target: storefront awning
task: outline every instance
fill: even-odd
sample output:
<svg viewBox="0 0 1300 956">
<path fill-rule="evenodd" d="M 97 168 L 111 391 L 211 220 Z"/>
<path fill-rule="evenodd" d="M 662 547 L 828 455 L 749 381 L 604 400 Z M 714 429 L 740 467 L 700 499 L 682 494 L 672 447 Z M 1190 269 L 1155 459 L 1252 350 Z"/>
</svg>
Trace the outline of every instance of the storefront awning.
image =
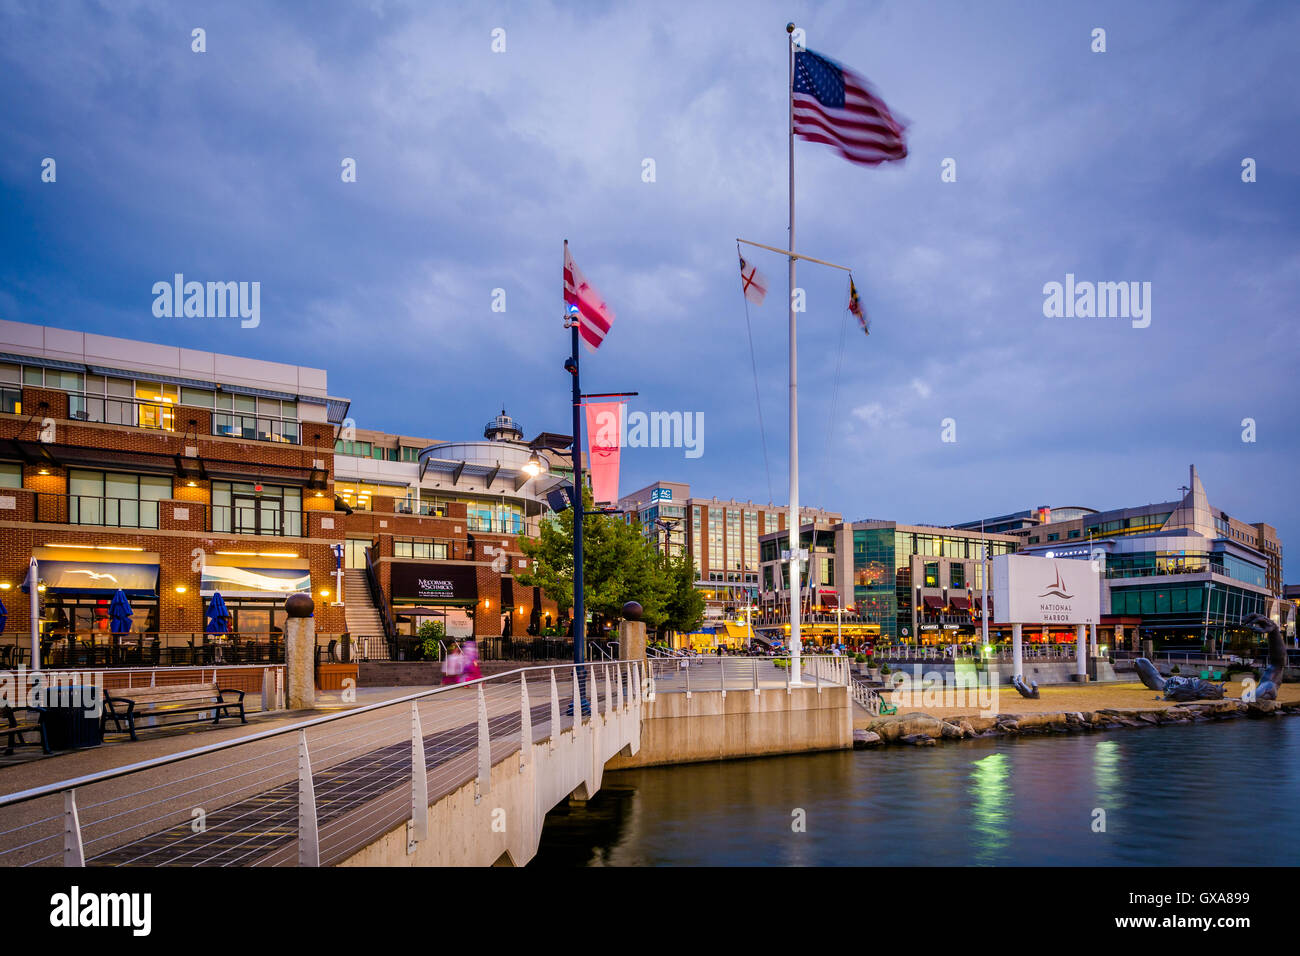
<svg viewBox="0 0 1300 956">
<path fill-rule="evenodd" d="M 951 606 L 956 610 L 965 611 L 970 609 L 971 605 L 970 601 L 967 597 L 961 596 L 955 596 L 949 599 Z"/>
<path fill-rule="evenodd" d="M 47 595 L 73 595 L 80 594 L 110 596 L 120 588 L 129 597 L 156 597 L 160 564 L 42 560 L 38 563 L 39 578 L 45 583 Z"/>
<path fill-rule="evenodd" d="M 923 599 L 923 606 L 928 609 L 937 610 L 942 609 L 944 605 L 942 597 L 926 596 Z"/>
<path fill-rule="evenodd" d="M 310 565 L 306 559 L 282 558 L 266 558 L 250 555 L 209 555 L 204 562 L 201 575 L 200 594 L 207 597 L 218 591 L 226 598 L 274 598 L 296 593 L 311 593 Z"/>
<path fill-rule="evenodd" d="M 477 603 L 477 566 L 472 564 L 442 563 L 409 563 L 393 561 L 390 565 L 391 602 L 395 607 L 402 604 L 412 604 L 430 606 L 471 606 Z"/>
</svg>

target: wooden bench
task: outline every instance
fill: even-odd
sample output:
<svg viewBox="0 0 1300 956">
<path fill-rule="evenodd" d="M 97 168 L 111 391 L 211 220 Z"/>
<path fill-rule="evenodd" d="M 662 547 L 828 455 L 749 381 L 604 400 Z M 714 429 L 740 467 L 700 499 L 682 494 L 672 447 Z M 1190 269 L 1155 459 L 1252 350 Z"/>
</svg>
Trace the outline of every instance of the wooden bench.
<svg viewBox="0 0 1300 956">
<path fill-rule="evenodd" d="M 132 740 L 137 740 L 136 720 L 147 717 L 165 717 L 180 714 L 192 714 L 213 713 L 212 723 L 216 724 L 224 717 L 238 716 L 242 723 L 247 723 L 244 707 L 245 691 L 219 688 L 214 682 L 144 688 L 120 689 L 105 693 L 100 728 L 105 728 L 110 720 L 115 723 L 116 732 L 121 732 L 124 720 Z M 238 694 L 238 700 L 225 700 L 225 694 Z M 196 716 L 194 722 L 208 718 Z"/>
<path fill-rule="evenodd" d="M 27 715 L 20 719 L 15 708 L 6 706 L 0 709 L 0 736 L 6 736 L 6 747 L 3 754 L 8 755 L 13 753 L 15 746 L 40 745 L 43 751 L 48 754 L 52 752 L 48 739 L 44 722 L 39 709 L 23 708 Z M 39 740 L 30 742 L 22 738 L 29 733 L 35 733 Z"/>
</svg>

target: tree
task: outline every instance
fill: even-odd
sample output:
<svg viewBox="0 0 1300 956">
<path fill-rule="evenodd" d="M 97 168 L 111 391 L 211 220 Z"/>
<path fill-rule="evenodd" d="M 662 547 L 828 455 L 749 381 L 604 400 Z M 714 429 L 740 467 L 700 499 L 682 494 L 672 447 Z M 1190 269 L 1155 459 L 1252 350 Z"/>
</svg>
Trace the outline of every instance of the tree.
<svg viewBox="0 0 1300 956">
<path fill-rule="evenodd" d="M 584 609 L 595 617 L 614 624 L 621 619 L 624 602 L 635 600 L 643 606 L 642 618 L 648 626 L 656 627 L 665 621 L 667 603 L 672 589 L 667 569 L 653 546 L 636 525 L 630 524 L 619 515 L 587 515 L 584 520 Z M 520 547 L 534 567 L 516 574 L 516 579 L 526 587 L 539 587 L 556 602 L 562 617 L 573 607 L 573 509 L 569 508 L 542 524 L 537 539 L 520 539 Z M 592 502 L 589 489 L 583 488 L 583 508 L 590 511 Z"/>
<path fill-rule="evenodd" d="M 704 602 L 702 594 L 694 587 L 695 571 L 693 562 L 689 556 L 684 554 L 676 556 L 670 554 L 665 557 L 665 573 L 668 584 L 668 593 L 665 604 L 663 627 L 680 632 L 689 632 L 695 630 L 703 620 Z"/>
</svg>

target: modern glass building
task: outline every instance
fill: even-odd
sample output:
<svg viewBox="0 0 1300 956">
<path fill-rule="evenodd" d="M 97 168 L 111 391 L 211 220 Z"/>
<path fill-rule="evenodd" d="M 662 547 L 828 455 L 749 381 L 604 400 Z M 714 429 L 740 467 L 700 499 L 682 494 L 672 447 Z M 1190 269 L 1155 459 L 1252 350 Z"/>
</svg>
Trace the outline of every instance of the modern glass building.
<svg viewBox="0 0 1300 956">
<path fill-rule="evenodd" d="M 1241 622 L 1251 613 L 1273 614 L 1277 608 L 1272 580 L 1280 577 L 1281 547 L 1274 534 L 1265 542 L 1241 528 L 1271 528 L 1267 525 L 1248 526 L 1210 507 L 1202 484 L 1193 465 L 1185 496 L 1179 501 L 1090 514 L 1076 520 L 1039 526 L 1023 548 L 1023 553 L 1101 561 L 1104 573 L 1099 643 L 1140 651 L 1142 641 L 1151 641 L 1153 650 L 1197 649 L 1211 645 L 1218 649 L 1256 638 Z M 1271 572 L 1274 553 L 1279 571 Z"/>
<path fill-rule="evenodd" d="M 801 546 L 812 553 L 802 585 L 806 592 L 805 607 L 811 615 L 842 612 L 864 635 L 881 642 L 929 644 L 970 642 L 979 636 L 984 610 L 981 593 L 984 576 L 984 558 L 1015 551 L 1019 540 L 1010 535 L 973 532 L 940 527 L 903 525 L 890 521 L 869 520 L 820 528 L 805 527 L 801 532 Z M 787 548 L 785 533 L 762 537 L 763 586 L 761 601 L 778 618 L 788 611 L 789 571 L 780 554 Z"/>
<path fill-rule="evenodd" d="M 982 595 L 987 558 L 1015 551 L 1019 540 L 1011 536 L 935 527 L 900 525 L 893 522 L 873 521 L 852 524 L 852 601 L 862 615 L 881 624 L 880 639 L 888 643 L 938 644 L 971 642 L 979 636 L 985 611 Z M 990 639 L 997 639 L 996 631 L 990 631 Z M 992 595 L 992 581 L 987 588 Z"/>
</svg>

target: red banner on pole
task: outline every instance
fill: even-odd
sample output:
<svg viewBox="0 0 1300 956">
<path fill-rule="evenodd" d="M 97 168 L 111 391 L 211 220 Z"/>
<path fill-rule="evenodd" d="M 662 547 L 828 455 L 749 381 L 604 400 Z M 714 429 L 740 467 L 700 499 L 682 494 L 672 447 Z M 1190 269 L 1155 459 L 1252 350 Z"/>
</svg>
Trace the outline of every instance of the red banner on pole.
<svg viewBox="0 0 1300 956">
<path fill-rule="evenodd" d="M 616 402 L 585 403 L 589 469 L 595 504 L 616 504 L 618 500 L 618 490 L 621 436 L 621 419 L 622 403 Z"/>
</svg>

